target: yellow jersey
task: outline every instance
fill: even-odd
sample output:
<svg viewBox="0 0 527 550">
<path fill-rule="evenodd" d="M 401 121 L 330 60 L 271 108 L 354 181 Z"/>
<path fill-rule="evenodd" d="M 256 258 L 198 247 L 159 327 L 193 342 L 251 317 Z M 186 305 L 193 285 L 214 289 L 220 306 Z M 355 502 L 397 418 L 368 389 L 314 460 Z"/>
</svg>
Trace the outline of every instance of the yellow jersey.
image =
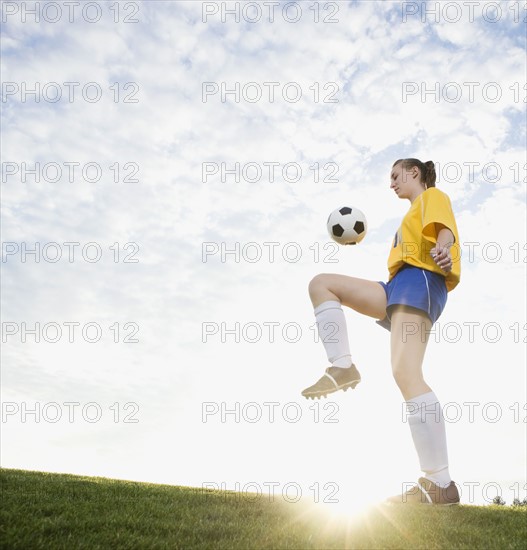
<svg viewBox="0 0 527 550">
<path fill-rule="evenodd" d="M 451 291 L 460 282 L 460 253 L 458 231 L 449 197 L 443 192 L 435 187 L 431 187 L 420 194 L 411 205 L 394 237 L 388 260 L 389 280 L 393 278 L 398 271 L 405 263 L 414 266 L 434 272 L 445 276 L 447 290 Z M 450 249 L 452 260 L 452 270 L 447 274 L 435 263 L 429 251 L 435 246 L 440 228 L 435 224 L 441 224 L 450 229 L 454 236 L 454 243 Z"/>
</svg>

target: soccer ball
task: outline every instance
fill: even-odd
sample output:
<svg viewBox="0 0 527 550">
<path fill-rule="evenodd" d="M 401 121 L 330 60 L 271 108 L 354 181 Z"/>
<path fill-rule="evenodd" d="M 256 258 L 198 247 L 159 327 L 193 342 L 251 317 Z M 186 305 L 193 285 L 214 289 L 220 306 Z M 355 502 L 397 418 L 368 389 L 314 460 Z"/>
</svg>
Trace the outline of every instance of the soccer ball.
<svg viewBox="0 0 527 550">
<path fill-rule="evenodd" d="M 363 212 L 357 208 L 353 207 L 342 207 L 332 212 L 329 216 L 327 222 L 328 231 L 332 239 L 342 245 L 354 245 L 358 243 L 365 237 L 367 230 L 367 223 L 366 218 Z"/>
</svg>

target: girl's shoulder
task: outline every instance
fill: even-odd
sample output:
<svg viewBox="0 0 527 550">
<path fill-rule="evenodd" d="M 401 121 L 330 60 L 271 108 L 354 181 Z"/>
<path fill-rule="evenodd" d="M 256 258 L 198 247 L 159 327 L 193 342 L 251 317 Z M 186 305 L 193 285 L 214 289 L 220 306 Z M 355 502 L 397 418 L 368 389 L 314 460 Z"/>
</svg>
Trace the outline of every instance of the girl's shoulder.
<svg viewBox="0 0 527 550">
<path fill-rule="evenodd" d="M 428 199 L 438 199 L 436 198 L 447 199 L 450 203 L 450 199 L 449 197 L 445 192 L 441 190 L 436 187 L 430 187 L 423 192 L 423 198 Z"/>
</svg>

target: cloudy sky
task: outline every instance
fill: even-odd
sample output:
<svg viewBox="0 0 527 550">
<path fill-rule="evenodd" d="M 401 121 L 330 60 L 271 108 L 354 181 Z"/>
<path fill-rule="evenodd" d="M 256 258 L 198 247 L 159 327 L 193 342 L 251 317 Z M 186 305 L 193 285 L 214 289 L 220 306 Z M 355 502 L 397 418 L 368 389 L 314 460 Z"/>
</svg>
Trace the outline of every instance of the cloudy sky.
<svg viewBox="0 0 527 550">
<path fill-rule="evenodd" d="M 314 404 L 299 395 L 328 366 L 322 344 L 316 341 L 307 284 L 316 273 L 329 272 L 387 281 L 386 262 L 393 233 L 410 205 L 389 191 L 390 165 L 400 157 L 435 161 L 439 187 L 450 196 L 458 223 L 462 256 L 462 282 L 451 294 L 427 349 L 424 376 L 446 408 L 450 471 L 466 502 L 484 503 L 498 492 L 508 501 L 526 496 L 525 258 L 526 97 L 525 14 L 520 2 L 481 3 L 469 10 L 465 3 L 407 2 L 376 1 L 278 2 L 135 1 L 90 3 L 69 8 L 59 2 L 2 2 L 2 466 L 92 475 L 202 487 L 204 483 L 231 488 L 274 484 L 279 494 L 289 482 L 312 499 L 314 483 L 328 499 L 334 483 L 341 501 L 378 500 L 420 477 L 419 464 L 402 410 L 403 401 L 390 373 L 389 334 L 368 318 L 346 309 L 352 355 L 363 377 L 357 389 Z M 358 247 L 341 247 L 330 241 L 325 225 L 329 212 L 345 204 L 359 207 L 368 219 L 368 234 Z"/>
</svg>

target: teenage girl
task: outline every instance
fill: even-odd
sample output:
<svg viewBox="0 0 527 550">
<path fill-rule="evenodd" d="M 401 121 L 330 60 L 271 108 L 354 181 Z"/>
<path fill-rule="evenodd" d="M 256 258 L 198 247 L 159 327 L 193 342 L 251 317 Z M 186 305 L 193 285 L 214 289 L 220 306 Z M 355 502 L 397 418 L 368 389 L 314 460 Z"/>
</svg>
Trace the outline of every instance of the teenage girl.
<svg viewBox="0 0 527 550">
<path fill-rule="evenodd" d="M 361 376 L 351 359 L 345 317 L 341 306 L 345 305 L 360 313 L 377 319 L 377 323 L 391 332 L 391 360 L 393 376 L 407 404 L 408 420 L 423 474 L 416 485 L 401 495 L 388 498 L 389 502 L 415 502 L 431 504 L 459 504 L 459 493 L 449 474 L 444 417 L 436 395 L 423 378 L 422 365 L 431 327 L 440 316 L 447 301 L 447 293 L 456 287 L 460 279 L 460 267 L 459 254 L 451 254 L 452 246 L 459 248 L 458 232 L 450 200 L 446 194 L 435 187 L 436 176 L 434 162 L 410 158 L 397 160 L 392 166 L 390 187 L 400 199 L 408 199 L 411 204 L 394 237 L 388 260 L 389 282 L 372 281 L 338 274 L 319 274 L 310 281 L 309 290 L 319 333 L 331 365 L 316 383 L 302 392 L 303 397 L 313 398 L 357 386 Z"/>
</svg>

